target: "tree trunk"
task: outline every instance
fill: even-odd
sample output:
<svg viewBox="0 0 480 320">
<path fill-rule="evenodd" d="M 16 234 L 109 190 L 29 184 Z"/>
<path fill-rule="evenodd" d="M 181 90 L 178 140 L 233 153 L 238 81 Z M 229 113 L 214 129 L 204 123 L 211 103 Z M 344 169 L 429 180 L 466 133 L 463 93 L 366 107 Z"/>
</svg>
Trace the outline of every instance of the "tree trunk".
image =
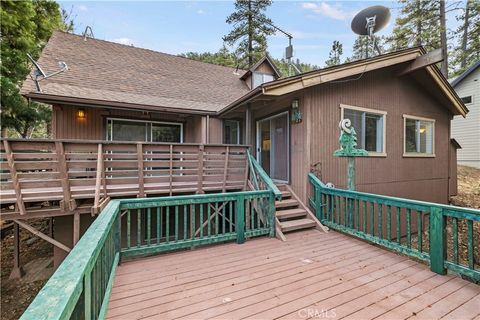
<svg viewBox="0 0 480 320">
<path fill-rule="evenodd" d="M 249 0 L 248 5 L 249 12 L 248 15 L 248 58 L 249 68 L 253 66 L 253 26 L 252 7 L 252 0 Z"/>
<path fill-rule="evenodd" d="M 415 45 L 417 46 L 421 46 L 422 44 L 422 28 L 421 9 L 421 0 L 417 0 L 416 3 L 416 16 L 417 14 L 416 23 L 416 28 Z"/>
<path fill-rule="evenodd" d="M 461 48 L 462 50 L 461 55 L 460 66 L 462 70 L 465 68 L 467 55 L 466 54 L 468 37 L 469 19 L 470 0 L 466 0 L 465 10 L 464 23 L 463 27 L 462 44 Z"/>
<path fill-rule="evenodd" d="M 441 64 L 441 71 L 445 78 L 448 78 L 448 59 L 447 44 L 446 27 L 445 6 L 445 0 L 440 0 L 440 20 L 441 44 L 443 60 Z"/>
</svg>

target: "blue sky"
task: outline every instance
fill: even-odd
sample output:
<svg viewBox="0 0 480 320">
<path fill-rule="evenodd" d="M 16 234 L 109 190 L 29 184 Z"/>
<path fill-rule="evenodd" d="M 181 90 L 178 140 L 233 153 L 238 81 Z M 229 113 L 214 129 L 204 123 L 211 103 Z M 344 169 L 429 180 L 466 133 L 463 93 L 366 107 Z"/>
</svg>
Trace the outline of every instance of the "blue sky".
<svg viewBox="0 0 480 320">
<path fill-rule="evenodd" d="M 233 27 L 225 22 L 226 18 L 234 9 L 233 2 L 229 1 L 105 1 L 60 1 L 61 6 L 68 11 L 72 10 L 76 25 L 75 33 L 82 33 L 87 25 L 91 26 L 96 38 L 113 41 L 173 54 L 177 54 L 189 51 L 217 51 L 222 45 L 222 37 Z M 355 13 L 370 5 L 383 5 L 392 9 L 392 18 L 390 23 L 380 34 L 390 34 L 394 20 L 398 12 L 398 4 L 394 1 L 310 1 L 275 1 L 266 13 L 276 25 L 293 34 L 295 57 L 302 61 L 322 66 L 327 58 L 333 41 L 338 40 L 344 44 L 344 59 L 350 55 L 355 36 L 350 29 L 350 22 Z M 288 40 L 283 34 L 276 34 L 268 39 L 269 51 L 276 58 L 283 57 Z"/>
</svg>

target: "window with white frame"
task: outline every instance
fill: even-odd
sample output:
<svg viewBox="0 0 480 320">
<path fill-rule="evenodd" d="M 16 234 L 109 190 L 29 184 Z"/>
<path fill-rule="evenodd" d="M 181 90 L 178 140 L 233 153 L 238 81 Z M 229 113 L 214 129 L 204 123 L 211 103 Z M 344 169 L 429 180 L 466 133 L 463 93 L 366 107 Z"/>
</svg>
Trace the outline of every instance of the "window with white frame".
<svg viewBox="0 0 480 320">
<path fill-rule="evenodd" d="M 341 105 L 342 119 L 350 119 L 353 126 L 357 134 L 357 147 L 368 151 L 370 155 L 384 155 L 386 152 L 385 140 L 386 142 L 386 130 L 385 126 L 386 120 L 386 112 L 382 111 L 358 107 L 353 106 Z"/>
<path fill-rule="evenodd" d="M 434 156 L 434 135 L 435 121 L 436 120 L 406 115 L 404 115 L 404 156 Z"/>
<path fill-rule="evenodd" d="M 258 72 L 253 72 L 252 79 L 252 85 L 253 85 L 252 89 L 257 87 L 264 83 L 269 82 L 274 80 L 274 76 L 271 74 L 262 73 Z"/>
</svg>

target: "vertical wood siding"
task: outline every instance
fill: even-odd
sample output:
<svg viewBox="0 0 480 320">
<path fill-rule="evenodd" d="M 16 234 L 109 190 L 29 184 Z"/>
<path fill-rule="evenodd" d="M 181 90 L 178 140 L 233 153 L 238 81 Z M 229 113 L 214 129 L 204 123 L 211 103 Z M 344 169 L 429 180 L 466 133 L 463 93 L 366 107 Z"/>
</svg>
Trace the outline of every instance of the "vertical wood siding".
<svg viewBox="0 0 480 320">
<path fill-rule="evenodd" d="M 195 143 L 202 143 L 202 116 L 195 115 L 182 117 L 177 115 L 169 114 L 152 113 L 144 114 L 138 111 L 128 111 L 111 109 L 93 108 L 55 105 L 53 108 L 52 123 L 53 138 L 61 139 L 106 140 L 106 120 L 108 117 L 140 120 L 179 122 L 184 124 L 184 142 Z M 76 112 L 80 109 L 84 110 L 86 114 L 85 119 L 81 120 L 76 118 Z"/>
</svg>

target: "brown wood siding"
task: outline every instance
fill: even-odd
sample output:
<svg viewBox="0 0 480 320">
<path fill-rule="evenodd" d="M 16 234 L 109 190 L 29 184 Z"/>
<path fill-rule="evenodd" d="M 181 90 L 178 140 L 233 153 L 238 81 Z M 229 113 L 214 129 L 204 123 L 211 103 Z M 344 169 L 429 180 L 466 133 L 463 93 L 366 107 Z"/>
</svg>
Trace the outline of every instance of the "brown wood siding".
<svg viewBox="0 0 480 320">
<path fill-rule="evenodd" d="M 357 189 L 361 191 L 442 203 L 448 203 L 449 197 L 450 156 L 449 151 L 449 127 L 451 114 L 436 98 L 429 93 L 411 76 L 397 77 L 395 67 L 365 74 L 358 80 L 320 85 L 282 97 L 274 101 L 253 103 L 251 138 L 256 150 L 256 120 L 290 109 L 292 99 L 299 99 L 303 120 L 300 124 L 290 124 L 290 185 L 304 202 L 311 191 L 307 179 L 307 175 L 313 165 L 320 162 L 321 179 L 326 182 L 331 182 L 341 188 L 346 188 L 346 159 L 333 157 L 333 152 L 339 148 L 339 138 L 340 104 L 343 104 L 386 111 L 386 157 L 369 157 L 357 159 Z M 403 157 L 403 146 L 404 114 L 435 119 L 435 158 L 413 158 Z"/>
<path fill-rule="evenodd" d="M 154 113 L 144 113 L 136 111 L 129 111 L 99 108 L 79 108 L 72 106 L 61 106 L 57 105 L 53 107 L 52 124 L 52 130 L 53 138 L 62 139 L 101 140 L 106 140 L 106 120 L 108 117 L 140 120 L 165 121 L 184 123 L 184 142 L 193 143 L 202 143 L 202 116 L 187 116 L 183 117 L 178 115 Z M 86 116 L 84 120 L 77 119 L 76 114 L 79 109 L 85 110 Z"/>
<path fill-rule="evenodd" d="M 216 118 L 210 117 L 209 130 L 209 143 L 214 144 L 222 144 L 223 142 L 223 120 L 219 118 Z"/>
<path fill-rule="evenodd" d="M 267 74 L 271 74 L 274 75 L 275 73 L 275 72 L 267 61 L 265 61 L 259 65 L 255 71 Z"/>
<path fill-rule="evenodd" d="M 361 79 L 345 82 L 316 86 L 306 90 L 304 104 L 310 105 L 312 111 L 311 118 L 313 126 L 311 142 L 311 164 L 322 162 L 322 181 L 333 182 L 337 187 L 346 188 L 346 159 L 340 159 L 332 155 L 339 146 L 338 139 L 339 135 L 338 124 L 341 118 L 339 105 L 344 104 L 386 111 L 386 157 L 369 157 L 357 159 L 357 189 L 362 191 L 443 203 L 448 203 L 449 163 L 449 129 L 450 115 L 446 108 L 439 104 L 434 97 L 425 92 L 418 83 L 408 76 L 404 77 L 396 77 L 394 68 L 365 74 Z M 435 119 L 435 158 L 403 158 L 403 114 Z"/>
</svg>

